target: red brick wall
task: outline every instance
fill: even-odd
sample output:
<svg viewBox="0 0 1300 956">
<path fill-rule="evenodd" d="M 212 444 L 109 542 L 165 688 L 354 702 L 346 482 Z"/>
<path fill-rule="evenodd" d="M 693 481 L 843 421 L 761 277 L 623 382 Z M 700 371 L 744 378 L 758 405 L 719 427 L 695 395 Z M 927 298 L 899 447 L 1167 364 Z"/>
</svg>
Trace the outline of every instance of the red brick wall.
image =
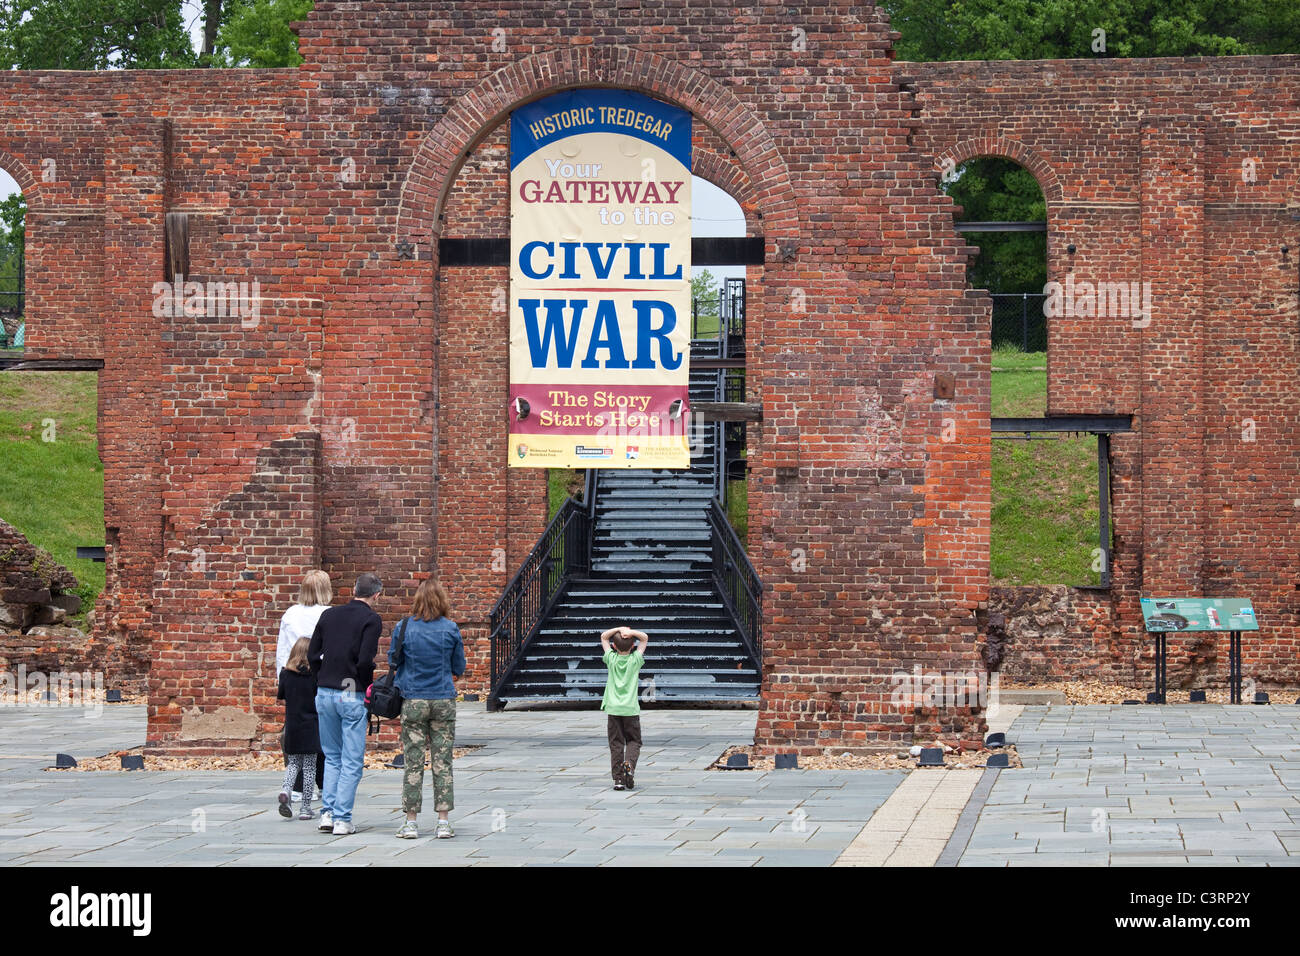
<svg viewBox="0 0 1300 956">
<path fill-rule="evenodd" d="M 1059 276 L 1065 242 L 1077 243 L 1074 270 L 1145 269 L 1172 311 L 1137 338 L 1112 323 L 1053 324 L 1051 410 L 1135 412 L 1142 430 L 1116 440 L 1117 596 L 1128 627 L 1139 590 L 1259 586 L 1262 619 L 1281 619 L 1276 667 L 1294 658 L 1295 455 L 1286 451 L 1294 352 L 1276 354 L 1295 324 L 1276 250 L 1292 229 L 1277 204 L 1294 200 L 1295 164 L 1282 147 L 1297 125 L 1289 58 L 1087 64 L 894 64 L 884 14 L 839 0 L 807 7 L 575 8 L 565 4 L 325 3 L 302 26 L 302 70 L 85 74 L 11 73 L 0 77 L 0 159 L 31 193 L 33 270 L 29 344 L 34 356 L 104 358 L 100 400 L 111 582 L 99 616 L 151 675 L 151 746 L 180 749 L 265 743 L 274 724 L 263 657 L 298 576 L 315 561 L 329 570 L 342 597 L 357 572 L 376 569 L 389 585 L 381 610 L 390 625 L 406 608 L 418 577 L 436 572 L 450 584 L 474 668 L 465 689 L 482 689 L 486 613 L 545 520 L 542 476 L 504 468 L 505 314 L 491 309 L 505 269 L 437 269 L 436 237 L 505 234 L 503 119 L 516 104 L 564 87 L 598 85 L 633 88 L 689 108 L 697 118 L 696 166 L 741 199 L 750 232 L 767 238 L 767 263 L 751 272 L 751 393 L 765 420 L 751 429 L 750 550 L 766 583 L 767 668 L 757 744 L 804 751 L 869 747 L 941 731 L 974 735 L 981 723 L 969 710 L 917 714 L 890 701 L 890 674 L 915 667 L 962 672 L 978 666 L 976 612 L 987 598 L 989 494 L 988 299 L 964 290 L 967 248 L 951 227 L 953 207 L 934 185 L 942 155 L 973 156 L 982 143 L 1016 143 L 1052 187 L 1049 250 Z M 162 278 L 165 213 L 189 213 L 191 278 L 259 282 L 259 320 L 153 317 L 151 285 Z M 201 744 L 184 731 L 184 711 L 201 717 L 251 707 L 256 727 Z M 1255 150 L 1266 173 L 1246 206 L 1229 184 L 1225 148 Z M 197 546 L 219 557 L 202 587 L 177 564 Z M 1222 428 L 1250 412 L 1266 438 L 1241 449 Z M 934 398 L 936 374 L 955 376 L 955 399 Z M 45 156 L 56 158 L 58 180 L 38 182 Z"/>
<path fill-rule="evenodd" d="M 1300 364 L 1295 345 L 1297 265 L 1300 158 L 1294 147 L 1300 116 L 1294 90 L 1298 57 L 1212 59 L 900 64 L 915 84 L 924 113 L 917 143 L 940 171 L 944 160 L 999 154 L 1019 161 L 1037 175 L 1048 201 L 1048 278 L 1152 283 L 1152 319 L 1064 317 L 1049 320 L 1049 414 L 1132 413 L 1135 431 L 1113 439 L 1114 579 L 1108 665 L 1127 679 L 1149 680 L 1151 648 L 1142 631 L 1138 598 L 1170 594 L 1250 597 L 1265 631 L 1245 639 L 1246 674 L 1268 684 L 1296 681 L 1300 607 L 1300 474 L 1292 436 L 1298 409 L 1293 387 Z M 1226 640 L 1171 640 L 1170 684 L 1223 682 L 1227 669 Z M 1076 644 L 1060 647 L 1064 667 L 1084 671 L 1096 665 L 1096 644 L 1082 631 Z"/>
</svg>

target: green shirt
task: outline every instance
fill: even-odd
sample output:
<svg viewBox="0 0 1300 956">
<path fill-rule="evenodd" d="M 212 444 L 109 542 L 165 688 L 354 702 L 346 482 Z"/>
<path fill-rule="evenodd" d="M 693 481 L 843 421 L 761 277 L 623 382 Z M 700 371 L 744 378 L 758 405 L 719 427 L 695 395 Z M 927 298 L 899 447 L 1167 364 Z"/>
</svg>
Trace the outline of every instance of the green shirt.
<svg viewBox="0 0 1300 956">
<path fill-rule="evenodd" d="M 601 707 L 607 714 L 618 716 L 635 716 L 640 714 L 638 695 L 638 675 L 644 661 L 642 654 L 636 649 L 626 655 L 621 655 L 611 648 L 603 657 L 603 661 L 609 671 Z"/>
</svg>

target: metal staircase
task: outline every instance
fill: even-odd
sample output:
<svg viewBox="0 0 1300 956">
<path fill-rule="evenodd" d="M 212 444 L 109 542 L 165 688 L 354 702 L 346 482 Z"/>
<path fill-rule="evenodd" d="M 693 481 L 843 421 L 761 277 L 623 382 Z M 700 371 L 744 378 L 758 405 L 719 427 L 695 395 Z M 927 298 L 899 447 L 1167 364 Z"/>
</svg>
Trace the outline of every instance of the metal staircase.
<svg viewBox="0 0 1300 956">
<path fill-rule="evenodd" d="M 714 703 L 758 698 L 761 674 L 761 585 L 722 507 L 727 471 L 726 429 L 721 423 L 696 423 L 693 429 L 690 470 L 590 470 L 582 501 L 570 499 L 559 512 L 492 612 L 492 685 L 488 703 L 493 710 L 511 703 L 560 702 L 586 706 L 601 701 L 605 680 L 598 635 L 619 623 L 644 631 L 651 638 L 641 676 L 643 701 L 659 703 Z M 722 401 L 726 390 L 724 370 L 691 368 L 690 401 Z M 724 322 L 717 337 L 692 340 L 692 359 L 725 354 L 734 347 L 731 322 Z"/>
</svg>

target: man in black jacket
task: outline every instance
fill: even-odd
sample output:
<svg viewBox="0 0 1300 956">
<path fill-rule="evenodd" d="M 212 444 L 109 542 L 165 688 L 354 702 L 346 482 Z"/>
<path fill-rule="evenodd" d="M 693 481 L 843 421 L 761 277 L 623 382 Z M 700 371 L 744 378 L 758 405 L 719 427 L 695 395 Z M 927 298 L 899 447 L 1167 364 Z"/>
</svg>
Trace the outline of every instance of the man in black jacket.
<svg viewBox="0 0 1300 956">
<path fill-rule="evenodd" d="M 363 695 L 371 683 L 383 621 L 375 610 L 383 585 L 376 574 L 366 573 L 357 578 L 350 603 L 328 608 L 321 614 L 308 649 L 308 662 L 317 682 L 317 705 L 321 744 L 326 757 L 322 796 L 323 808 L 318 829 L 336 834 L 353 834 L 352 811 L 363 768 L 367 718 Z"/>
</svg>

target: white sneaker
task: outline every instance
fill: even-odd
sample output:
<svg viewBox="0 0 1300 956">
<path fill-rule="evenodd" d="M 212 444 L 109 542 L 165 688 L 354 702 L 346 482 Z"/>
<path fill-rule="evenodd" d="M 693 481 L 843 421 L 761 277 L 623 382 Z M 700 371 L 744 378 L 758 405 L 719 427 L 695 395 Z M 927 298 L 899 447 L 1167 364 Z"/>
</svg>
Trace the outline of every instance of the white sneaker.
<svg viewBox="0 0 1300 956">
<path fill-rule="evenodd" d="M 418 839 L 418 830 L 415 822 L 408 820 L 404 822 L 395 835 L 399 838 L 406 839 Z"/>
<path fill-rule="evenodd" d="M 331 812 L 324 809 L 319 817 L 318 830 L 327 832 L 332 831 L 334 825 Z"/>
<path fill-rule="evenodd" d="M 302 793 L 299 791 L 291 791 L 290 797 L 293 802 L 300 802 L 302 798 Z"/>
<path fill-rule="evenodd" d="M 332 831 L 333 835 L 346 835 L 355 834 L 356 830 L 354 825 L 349 821 L 339 821 L 334 823 Z"/>
</svg>

